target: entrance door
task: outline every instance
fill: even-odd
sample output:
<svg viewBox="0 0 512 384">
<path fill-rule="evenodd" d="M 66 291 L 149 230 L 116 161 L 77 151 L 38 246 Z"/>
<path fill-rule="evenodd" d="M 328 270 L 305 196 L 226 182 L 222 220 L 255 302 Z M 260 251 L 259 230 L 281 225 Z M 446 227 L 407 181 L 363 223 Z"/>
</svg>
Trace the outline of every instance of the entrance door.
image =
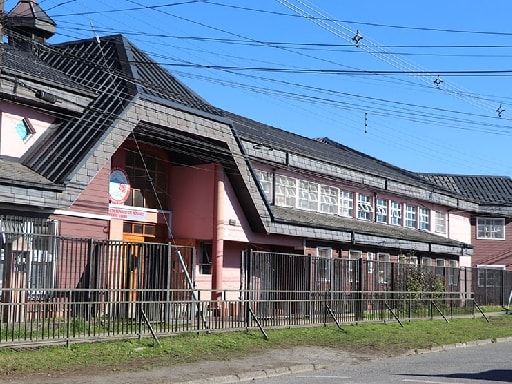
<svg viewBox="0 0 512 384">
<path fill-rule="evenodd" d="M 125 244 L 124 261 L 125 286 L 123 288 L 128 290 L 126 295 L 126 299 L 128 304 L 128 316 L 133 318 L 136 314 L 135 310 L 137 299 L 137 289 L 142 288 L 143 284 L 142 280 L 144 267 L 144 261 L 141 255 L 141 247 L 140 243 L 144 243 L 144 236 L 132 234 L 123 234 L 123 241 L 132 243 L 134 244 Z"/>
</svg>

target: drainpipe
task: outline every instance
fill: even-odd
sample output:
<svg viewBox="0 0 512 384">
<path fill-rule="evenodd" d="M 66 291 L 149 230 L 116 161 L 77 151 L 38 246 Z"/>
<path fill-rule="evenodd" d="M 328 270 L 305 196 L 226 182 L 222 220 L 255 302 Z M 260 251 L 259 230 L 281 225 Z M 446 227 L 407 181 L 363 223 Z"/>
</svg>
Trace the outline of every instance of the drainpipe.
<svg viewBox="0 0 512 384">
<path fill-rule="evenodd" d="M 221 299 L 223 263 L 224 243 L 224 233 L 223 229 L 224 223 L 224 174 L 222 166 L 217 163 L 214 167 L 214 203 L 213 226 L 212 257 L 212 288 L 211 299 L 216 300 Z"/>
</svg>

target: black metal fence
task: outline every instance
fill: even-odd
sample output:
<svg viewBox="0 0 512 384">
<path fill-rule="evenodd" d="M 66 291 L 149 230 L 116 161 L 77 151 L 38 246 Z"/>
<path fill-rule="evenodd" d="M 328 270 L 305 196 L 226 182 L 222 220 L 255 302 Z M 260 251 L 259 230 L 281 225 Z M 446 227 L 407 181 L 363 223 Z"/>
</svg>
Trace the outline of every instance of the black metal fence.
<svg viewBox="0 0 512 384">
<path fill-rule="evenodd" d="M 194 289 L 194 249 L 167 244 L 143 243 L 67 238 L 42 234 L 4 233 L 0 261 L 0 345 L 38 342 L 79 340 L 85 338 L 123 337 L 147 334 L 169 334 L 210 329 L 234 329 L 315 324 L 331 322 L 342 323 L 357 321 L 380 321 L 474 314 L 474 305 L 507 305 L 512 283 L 512 273 L 500 270 L 422 266 L 385 261 L 356 259 L 334 259 L 310 256 L 261 252 L 243 252 L 240 290 L 225 292 L 220 300 L 212 300 L 211 293 Z"/>
</svg>

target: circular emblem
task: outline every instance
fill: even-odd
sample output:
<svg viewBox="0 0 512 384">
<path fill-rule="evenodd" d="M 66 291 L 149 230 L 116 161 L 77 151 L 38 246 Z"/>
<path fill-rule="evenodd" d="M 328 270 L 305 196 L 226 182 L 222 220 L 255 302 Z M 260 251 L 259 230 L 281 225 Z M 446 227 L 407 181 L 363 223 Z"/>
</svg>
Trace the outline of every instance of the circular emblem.
<svg viewBox="0 0 512 384">
<path fill-rule="evenodd" d="M 128 176 L 124 170 L 119 168 L 116 168 L 111 171 L 109 181 L 109 193 L 110 201 L 115 204 L 122 204 L 128 199 L 131 187 L 128 178 Z"/>
</svg>

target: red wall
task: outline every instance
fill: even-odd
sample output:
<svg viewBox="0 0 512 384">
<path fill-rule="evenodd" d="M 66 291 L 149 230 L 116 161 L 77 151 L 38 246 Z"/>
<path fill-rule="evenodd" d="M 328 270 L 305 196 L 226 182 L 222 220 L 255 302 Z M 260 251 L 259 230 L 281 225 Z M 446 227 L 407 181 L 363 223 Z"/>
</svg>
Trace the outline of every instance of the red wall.
<svg viewBox="0 0 512 384">
<path fill-rule="evenodd" d="M 471 218 L 471 233 L 473 249 L 472 266 L 475 267 L 480 264 L 491 265 L 506 265 L 508 270 L 512 270 L 512 222 L 506 222 L 505 231 L 505 240 L 478 240 L 476 234 L 476 218 Z"/>
</svg>

